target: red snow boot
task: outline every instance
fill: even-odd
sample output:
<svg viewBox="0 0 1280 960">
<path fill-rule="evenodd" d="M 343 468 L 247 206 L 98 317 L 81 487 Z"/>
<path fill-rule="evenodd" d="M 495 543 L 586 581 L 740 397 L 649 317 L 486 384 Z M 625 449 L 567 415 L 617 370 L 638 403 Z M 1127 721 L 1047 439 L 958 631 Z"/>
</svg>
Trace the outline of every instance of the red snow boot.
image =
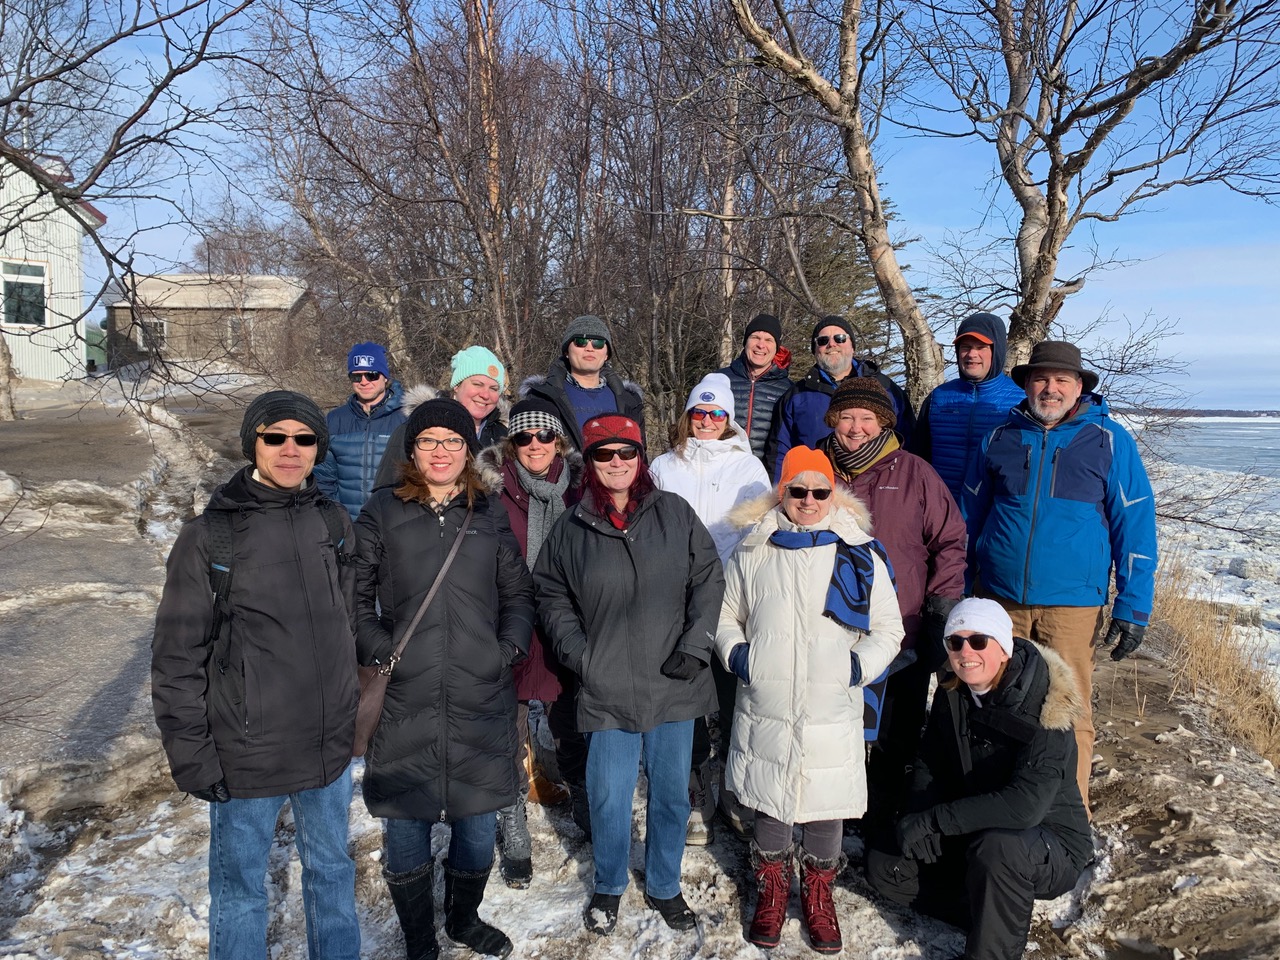
<svg viewBox="0 0 1280 960">
<path fill-rule="evenodd" d="M 842 938 L 832 897 L 832 885 L 844 860 L 843 855 L 831 860 L 818 860 L 802 850 L 800 860 L 802 910 L 809 933 L 812 948 L 819 953 L 830 954 L 839 952 L 842 948 Z"/>
<path fill-rule="evenodd" d="M 792 851 L 788 849 L 777 852 L 763 852 L 753 841 L 750 851 L 751 862 L 757 886 L 757 901 L 748 936 L 749 942 L 760 947 L 771 948 L 779 944 L 781 931 L 785 918 L 789 899 L 792 874 Z"/>
</svg>

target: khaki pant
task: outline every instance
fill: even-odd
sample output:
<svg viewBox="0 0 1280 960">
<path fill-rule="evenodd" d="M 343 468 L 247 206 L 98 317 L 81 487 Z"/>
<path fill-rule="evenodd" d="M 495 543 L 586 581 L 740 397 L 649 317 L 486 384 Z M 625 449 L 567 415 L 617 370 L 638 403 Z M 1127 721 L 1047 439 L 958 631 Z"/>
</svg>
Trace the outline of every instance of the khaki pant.
<svg viewBox="0 0 1280 960">
<path fill-rule="evenodd" d="M 1002 597 L 990 596 L 1005 608 L 1012 622 L 1014 635 L 1035 641 L 1052 649 L 1062 657 L 1075 672 L 1084 702 L 1084 714 L 1074 728 L 1077 747 L 1077 779 L 1081 796 L 1087 811 L 1089 807 L 1088 783 L 1091 771 L 1095 734 L 1091 703 L 1094 656 L 1102 615 L 1102 607 L 1035 606 L 1019 604 Z"/>
</svg>

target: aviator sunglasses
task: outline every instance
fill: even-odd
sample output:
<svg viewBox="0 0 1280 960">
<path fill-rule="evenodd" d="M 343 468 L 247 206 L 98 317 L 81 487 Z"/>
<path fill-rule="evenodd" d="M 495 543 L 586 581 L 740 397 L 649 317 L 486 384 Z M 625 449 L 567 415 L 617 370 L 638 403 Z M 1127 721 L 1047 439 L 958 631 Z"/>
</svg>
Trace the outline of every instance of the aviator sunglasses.
<svg viewBox="0 0 1280 960">
<path fill-rule="evenodd" d="M 292 439 L 298 447 L 311 447 L 317 445 L 318 439 L 317 434 L 298 434 L 292 435 L 280 432 L 259 432 L 257 435 L 266 446 L 283 446 L 287 440 Z"/>
<path fill-rule="evenodd" d="M 825 335 L 816 337 L 814 341 L 818 348 L 824 347 L 833 342 L 840 345 L 847 343 L 850 339 L 848 335 L 842 333 L 829 336 Z"/>
<path fill-rule="evenodd" d="M 365 372 L 358 371 L 349 373 L 349 379 L 351 383 L 368 382 L 376 382 L 382 375 L 377 372 Z"/>
<path fill-rule="evenodd" d="M 966 641 L 974 652 L 982 652 L 994 638 L 984 634 L 975 634 L 966 637 L 952 634 L 944 638 L 948 650 L 959 653 Z"/>
<path fill-rule="evenodd" d="M 531 444 L 534 439 L 543 444 L 549 444 L 554 442 L 557 436 L 557 432 L 549 428 L 542 428 L 534 432 L 521 432 L 514 435 L 511 438 L 514 444 L 519 447 L 525 447 Z"/>
<path fill-rule="evenodd" d="M 695 408 L 689 411 L 691 420 L 695 422 L 699 422 L 709 417 L 715 423 L 722 423 L 728 419 L 728 414 L 726 410 L 722 409 L 705 410 L 703 409 Z"/>
<path fill-rule="evenodd" d="M 615 456 L 624 461 L 634 460 L 639 455 L 639 449 L 633 445 L 619 449 L 596 449 L 591 451 L 589 455 L 596 463 L 606 464 L 612 461 Z"/>
<path fill-rule="evenodd" d="M 796 485 L 786 487 L 787 495 L 793 499 L 802 500 L 808 495 L 812 495 L 814 500 L 819 502 L 824 501 L 830 497 L 832 492 L 831 488 L 808 488 Z"/>
</svg>

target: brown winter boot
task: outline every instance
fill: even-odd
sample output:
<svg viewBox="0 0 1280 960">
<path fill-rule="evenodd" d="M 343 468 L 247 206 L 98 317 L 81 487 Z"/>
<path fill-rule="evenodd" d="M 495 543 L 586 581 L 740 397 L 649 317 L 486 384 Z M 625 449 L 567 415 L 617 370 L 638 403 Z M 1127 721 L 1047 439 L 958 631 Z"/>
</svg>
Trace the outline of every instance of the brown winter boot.
<svg viewBox="0 0 1280 960">
<path fill-rule="evenodd" d="M 792 852 L 790 848 L 776 852 L 763 852 L 753 841 L 750 851 L 751 862 L 757 887 L 757 901 L 748 936 L 749 942 L 760 947 L 770 948 L 778 946 L 788 904 L 792 874 Z"/>
<path fill-rule="evenodd" d="M 839 952 L 842 948 L 842 938 L 832 897 L 832 885 L 844 862 L 843 854 L 831 860 L 818 860 L 801 849 L 800 862 L 802 912 L 808 929 L 812 948 L 819 953 L 830 954 Z"/>
<path fill-rule="evenodd" d="M 525 773 L 529 784 L 528 802 L 546 806 L 556 805 L 566 802 L 570 796 L 568 788 L 561 784 L 556 783 L 547 777 L 542 765 L 535 760 L 534 753 L 535 747 L 531 739 L 527 742 L 524 758 Z"/>
</svg>

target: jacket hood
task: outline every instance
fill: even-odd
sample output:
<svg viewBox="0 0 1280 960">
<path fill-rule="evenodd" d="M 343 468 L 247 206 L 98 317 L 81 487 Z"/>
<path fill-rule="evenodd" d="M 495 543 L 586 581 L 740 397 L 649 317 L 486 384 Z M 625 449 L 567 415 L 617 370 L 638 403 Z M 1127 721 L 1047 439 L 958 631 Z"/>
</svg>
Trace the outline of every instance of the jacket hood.
<svg viewBox="0 0 1280 960">
<path fill-rule="evenodd" d="M 672 454 L 676 459 L 687 462 L 703 459 L 710 459 L 734 451 L 741 451 L 751 456 L 752 452 L 745 430 L 731 417 L 728 422 L 732 431 L 730 436 L 712 440 L 704 440 L 693 438 L 686 440 L 682 451 L 672 450 Z"/>
<path fill-rule="evenodd" d="M 833 502 L 830 514 L 830 529 L 851 545 L 865 543 L 872 539 L 870 514 L 863 501 L 848 491 L 837 486 L 833 493 Z M 727 522 L 735 529 L 752 528 L 742 543 L 757 542 L 766 539 L 779 527 L 778 516 L 782 511 L 775 491 L 737 505 L 727 515 Z"/>
<path fill-rule="evenodd" d="M 485 448 L 478 454 L 476 459 L 477 467 L 485 471 L 492 471 L 498 475 L 500 484 L 502 472 L 508 463 L 514 463 L 513 459 L 505 456 L 502 442 Z M 569 485 L 570 489 L 576 486 L 580 480 L 584 467 L 585 462 L 583 456 L 576 450 L 570 449 L 569 453 L 562 458 L 569 471 Z"/>
<path fill-rule="evenodd" d="M 1040 716 L 1040 724 L 1047 729 L 1058 730 L 1067 730 L 1072 728 L 1077 720 L 1084 716 L 1084 706 L 1082 697 L 1072 669 L 1061 656 L 1051 649 L 1031 641 L 1023 641 L 1032 645 L 1046 663 L 1049 671 L 1049 689 Z"/>
<path fill-rule="evenodd" d="M 1066 429 L 1090 423 L 1101 425 L 1102 421 L 1109 418 L 1109 407 L 1105 398 L 1098 394 L 1086 392 L 1082 394 L 1075 412 L 1068 418 L 1054 425 L 1051 429 Z M 1032 415 L 1029 409 L 1028 401 L 1024 399 L 1012 408 L 1011 414 L 1037 429 L 1044 429 L 1043 424 Z"/>
<path fill-rule="evenodd" d="M 318 499 L 320 495 L 314 476 L 309 476 L 300 490 L 293 491 L 279 490 L 252 479 L 252 475 L 256 468 L 254 464 L 248 464 L 241 468 L 226 482 L 215 489 L 210 498 L 207 509 L 222 511 L 253 511 L 293 505 Z"/>
<path fill-rule="evenodd" d="M 995 315 L 988 313 L 976 313 L 967 318 L 960 324 L 965 333 L 974 333 L 985 337 L 991 341 L 992 349 L 992 361 L 990 370 L 981 382 L 986 382 L 996 378 L 1003 374 L 1007 355 L 1007 334 L 1005 324 Z"/>
<path fill-rule="evenodd" d="M 452 391 L 443 391 L 426 384 L 421 384 L 408 388 L 403 394 L 402 409 L 407 419 L 419 405 L 428 401 L 442 397 L 452 397 Z M 497 418 L 505 423 L 512 403 L 504 395 L 500 395 L 497 406 L 486 418 L 486 422 Z"/>
</svg>

